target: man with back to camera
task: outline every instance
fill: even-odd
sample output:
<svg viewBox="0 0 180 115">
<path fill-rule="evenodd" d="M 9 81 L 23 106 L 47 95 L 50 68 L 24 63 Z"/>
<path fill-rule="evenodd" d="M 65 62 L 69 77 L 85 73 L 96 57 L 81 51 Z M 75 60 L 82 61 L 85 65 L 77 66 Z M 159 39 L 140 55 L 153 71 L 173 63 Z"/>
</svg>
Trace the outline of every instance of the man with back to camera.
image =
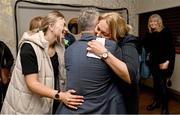
<svg viewBox="0 0 180 115">
<path fill-rule="evenodd" d="M 95 40 L 97 38 L 94 34 L 94 30 L 98 20 L 99 14 L 95 9 L 91 8 L 87 8 L 83 10 L 78 18 L 78 23 L 81 28 L 82 32 L 82 35 L 80 39 L 67 48 L 66 52 L 65 53 L 65 64 L 67 72 L 67 90 L 72 88 L 77 91 L 75 92 L 79 95 L 85 96 L 84 97 L 84 102 L 83 104 L 78 106 L 79 107 L 75 110 L 71 109 L 64 105 L 63 104 L 59 105 L 59 106 L 56 112 L 58 114 L 66 113 L 67 114 L 86 114 L 84 113 L 93 114 L 119 114 L 126 113 L 123 100 L 121 94 L 117 88 L 114 84 L 112 79 L 113 77 L 113 73 L 109 67 L 104 61 L 109 57 L 108 52 L 110 52 L 114 54 L 115 55 L 121 56 L 118 52 L 120 51 L 119 50 L 115 42 L 109 40 L 105 40 L 105 45 L 108 50 L 98 56 L 94 56 L 91 54 L 87 53 L 87 42 L 91 40 Z M 99 38 L 102 39 L 99 41 L 103 41 L 103 38 Z"/>
</svg>

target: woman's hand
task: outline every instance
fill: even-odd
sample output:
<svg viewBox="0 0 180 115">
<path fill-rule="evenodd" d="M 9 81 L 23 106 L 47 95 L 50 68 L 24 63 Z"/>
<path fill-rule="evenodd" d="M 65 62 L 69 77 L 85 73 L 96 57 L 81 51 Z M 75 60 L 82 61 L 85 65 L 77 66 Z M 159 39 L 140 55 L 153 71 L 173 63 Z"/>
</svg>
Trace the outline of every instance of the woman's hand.
<svg viewBox="0 0 180 115">
<path fill-rule="evenodd" d="M 107 52 L 107 49 L 99 42 L 95 40 L 92 40 L 88 42 L 88 45 L 87 50 L 90 52 L 94 53 L 99 56 L 105 52 Z"/>
<path fill-rule="evenodd" d="M 169 64 L 169 60 L 166 61 L 166 62 L 159 64 L 160 69 L 165 70 L 163 69 L 167 69 Z"/>
<path fill-rule="evenodd" d="M 60 97 L 60 100 L 67 106 L 73 109 L 78 109 L 77 106 L 82 105 L 83 101 L 84 102 L 83 98 L 85 97 L 74 94 L 77 92 L 74 90 L 69 90 L 65 92 L 61 92 L 59 93 Z"/>
</svg>

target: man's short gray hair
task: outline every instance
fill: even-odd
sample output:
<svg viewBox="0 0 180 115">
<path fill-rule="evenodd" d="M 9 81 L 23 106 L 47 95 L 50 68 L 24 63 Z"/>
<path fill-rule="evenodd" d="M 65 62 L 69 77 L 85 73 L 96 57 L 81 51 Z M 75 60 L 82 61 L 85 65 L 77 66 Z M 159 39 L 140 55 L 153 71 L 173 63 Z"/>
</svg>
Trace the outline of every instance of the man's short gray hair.
<svg viewBox="0 0 180 115">
<path fill-rule="evenodd" d="M 80 14 L 78 18 L 78 24 L 81 28 L 82 31 L 84 31 L 87 30 L 85 31 L 92 30 L 94 28 L 95 28 L 96 25 L 99 17 L 99 13 L 95 8 L 89 7 L 87 8 L 82 9 Z"/>
</svg>

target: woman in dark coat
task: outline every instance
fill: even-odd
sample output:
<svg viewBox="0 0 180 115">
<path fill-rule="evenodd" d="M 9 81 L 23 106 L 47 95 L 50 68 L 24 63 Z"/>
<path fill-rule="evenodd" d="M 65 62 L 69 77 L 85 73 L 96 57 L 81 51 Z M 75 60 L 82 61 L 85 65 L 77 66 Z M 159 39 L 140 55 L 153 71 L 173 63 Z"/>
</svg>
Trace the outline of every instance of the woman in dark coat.
<svg viewBox="0 0 180 115">
<path fill-rule="evenodd" d="M 158 14 L 154 14 L 149 17 L 148 26 L 149 31 L 147 32 L 143 41 L 144 41 L 144 46 L 146 50 L 150 55 L 149 56 L 149 60 L 150 68 L 152 73 L 154 85 L 153 87 L 154 89 L 154 98 L 152 104 L 151 104 L 147 106 L 147 110 L 154 110 L 155 108 L 159 108 L 162 103 L 162 113 L 169 113 L 168 110 L 168 97 L 167 82 L 170 78 L 172 74 L 174 69 L 175 55 L 175 49 L 174 47 L 172 35 L 169 29 L 165 28 L 163 25 L 162 19 Z"/>
<path fill-rule="evenodd" d="M 129 34 L 129 28 L 124 18 L 119 14 L 115 12 L 108 12 L 110 13 L 106 13 L 102 14 L 99 18 L 99 21 L 96 27 L 95 31 L 97 36 L 103 37 L 107 39 L 111 39 L 111 40 L 115 41 L 121 50 L 120 52 L 123 56 L 119 58 L 117 58 L 110 53 L 109 53 L 108 57 L 105 61 L 111 68 L 116 74 L 114 80 L 116 85 L 117 85 L 123 96 L 124 101 L 127 113 L 128 114 L 138 114 L 139 98 L 139 93 L 138 80 L 139 82 L 138 73 L 139 63 L 138 52 L 136 48 L 136 44 L 137 40 L 135 36 Z M 101 44 L 94 40 L 91 41 L 87 43 L 89 47 L 88 50 L 96 54 L 97 55 L 101 54 L 108 49 L 107 48 L 107 47 L 102 46 Z"/>
</svg>

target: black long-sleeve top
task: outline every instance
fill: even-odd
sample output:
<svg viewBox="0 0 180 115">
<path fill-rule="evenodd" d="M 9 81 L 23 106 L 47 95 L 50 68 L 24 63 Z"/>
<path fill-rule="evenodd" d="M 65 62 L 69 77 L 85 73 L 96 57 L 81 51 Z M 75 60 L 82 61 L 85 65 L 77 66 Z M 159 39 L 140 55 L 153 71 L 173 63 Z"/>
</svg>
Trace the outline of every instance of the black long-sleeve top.
<svg viewBox="0 0 180 115">
<path fill-rule="evenodd" d="M 150 61 L 155 64 L 159 64 L 163 63 L 167 60 L 168 60 L 174 61 L 175 59 L 175 49 L 173 41 L 172 35 L 169 29 L 165 28 L 160 32 L 146 33 L 144 40 L 143 39 L 144 46 L 147 52 L 150 53 Z"/>
<path fill-rule="evenodd" d="M 174 69 L 175 57 L 175 49 L 173 41 L 173 38 L 171 33 L 169 29 L 165 28 L 160 32 L 146 33 L 144 40 L 143 39 L 144 46 L 147 52 L 150 54 L 149 59 L 151 67 L 152 68 L 159 67 L 159 64 L 166 62 L 168 60 L 169 60 L 169 64 L 167 70 L 166 76 L 169 76 L 169 78 L 172 74 Z"/>
</svg>

